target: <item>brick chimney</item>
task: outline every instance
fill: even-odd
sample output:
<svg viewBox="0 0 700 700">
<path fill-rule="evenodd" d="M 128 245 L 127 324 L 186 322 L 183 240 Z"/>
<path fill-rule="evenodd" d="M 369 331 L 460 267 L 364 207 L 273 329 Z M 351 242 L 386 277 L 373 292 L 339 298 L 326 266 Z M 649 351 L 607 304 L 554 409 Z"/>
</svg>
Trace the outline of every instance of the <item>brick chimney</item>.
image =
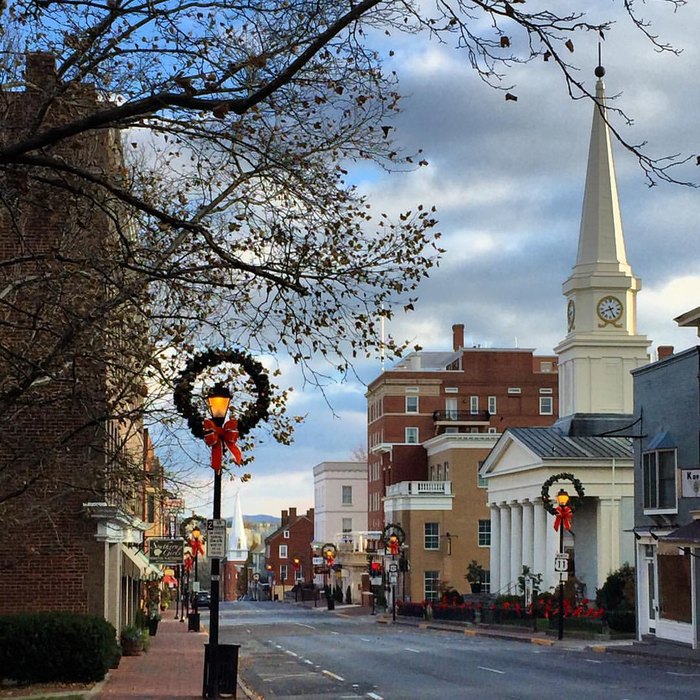
<svg viewBox="0 0 700 700">
<path fill-rule="evenodd" d="M 460 349 L 464 348 L 464 324 L 455 324 L 452 326 L 453 338 L 453 350 L 456 351 Z"/>
<path fill-rule="evenodd" d="M 306 517 L 312 521 L 314 520 L 314 508 L 311 508 L 307 510 Z"/>
<path fill-rule="evenodd" d="M 30 88 L 46 89 L 55 86 L 58 81 L 55 64 L 55 57 L 49 53 L 37 52 L 27 53 L 25 75 L 25 79 Z"/>
<path fill-rule="evenodd" d="M 282 510 L 281 513 L 281 526 L 284 526 L 288 524 L 289 520 L 289 515 L 287 510 Z"/>
<path fill-rule="evenodd" d="M 296 519 L 297 517 L 297 511 L 296 507 L 290 507 L 289 510 L 289 518 L 290 522 Z"/>
<path fill-rule="evenodd" d="M 657 350 L 658 359 L 661 360 L 671 356 L 674 354 L 674 346 L 659 346 Z"/>
</svg>

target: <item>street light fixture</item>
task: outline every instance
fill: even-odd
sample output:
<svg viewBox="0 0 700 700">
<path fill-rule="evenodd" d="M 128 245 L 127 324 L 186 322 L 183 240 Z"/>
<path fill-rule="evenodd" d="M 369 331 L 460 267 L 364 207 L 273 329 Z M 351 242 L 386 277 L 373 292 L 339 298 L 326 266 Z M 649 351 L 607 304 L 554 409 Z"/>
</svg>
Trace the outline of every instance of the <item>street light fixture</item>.
<svg viewBox="0 0 700 700">
<path fill-rule="evenodd" d="M 570 529 L 571 525 L 572 511 L 568 506 L 569 498 L 568 492 L 561 488 L 555 497 L 558 505 L 557 509 L 557 513 L 554 525 L 555 531 L 559 529 L 559 551 L 560 555 L 564 555 L 564 529 Z M 559 591 L 558 640 L 563 639 L 564 619 L 564 581 L 560 574 Z"/>
</svg>

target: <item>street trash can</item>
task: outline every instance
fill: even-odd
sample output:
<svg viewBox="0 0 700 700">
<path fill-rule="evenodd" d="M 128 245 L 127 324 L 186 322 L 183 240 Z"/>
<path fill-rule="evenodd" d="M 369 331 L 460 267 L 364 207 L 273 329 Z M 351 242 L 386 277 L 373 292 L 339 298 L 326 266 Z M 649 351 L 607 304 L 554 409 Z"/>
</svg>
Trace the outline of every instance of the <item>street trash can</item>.
<svg viewBox="0 0 700 700">
<path fill-rule="evenodd" d="M 326 600 L 327 600 L 327 609 L 330 610 L 334 610 L 335 608 L 335 601 L 332 597 L 328 596 Z"/>
<path fill-rule="evenodd" d="M 240 645 L 236 644 L 217 644 L 218 690 L 217 696 L 236 697 L 238 658 Z M 212 671 L 211 664 L 211 644 L 205 644 L 205 659 L 202 697 L 213 697 L 207 694 L 209 685 L 210 675 Z"/>
<path fill-rule="evenodd" d="M 187 618 L 188 616 L 188 631 L 200 632 L 200 613 L 188 613 Z"/>
</svg>

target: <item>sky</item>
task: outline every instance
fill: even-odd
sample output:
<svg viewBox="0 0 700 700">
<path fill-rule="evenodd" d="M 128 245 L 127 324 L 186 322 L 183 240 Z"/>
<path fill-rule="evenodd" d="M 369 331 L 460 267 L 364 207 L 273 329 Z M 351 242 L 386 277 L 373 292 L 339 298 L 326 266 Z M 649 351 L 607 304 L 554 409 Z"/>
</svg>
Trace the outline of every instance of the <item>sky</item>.
<svg viewBox="0 0 700 700">
<path fill-rule="evenodd" d="M 546 355 L 566 336 L 565 300 L 560 288 L 575 262 L 593 106 L 585 100 L 572 101 L 554 65 L 539 61 L 510 70 L 507 79 L 519 101 L 504 101 L 504 94 L 484 85 L 468 66 L 466 57 L 448 46 L 414 36 L 394 36 L 391 42 L 404 110 L 395 123 L 395 140 L 409 152 L 421 148 L 430 165 L 408 174 L 385 174 L 365 166 L 350 173 L 360 189 L 371 197 L 374 208 L 392 213 L 422 205 L 436 206 L 445 257 L 419 289 L 420 300 L 410 314 L 401 313 L 385 327 L 388 334 L 420 344 L 425 350 L 451 350 L 452 324 L 464 323 L 466 346 L 531 348 Z M 647 152 L 656 157 L 696 153 L 699 84 L 697 30 L 700 25 L 700 3 L 691 3 L 673 13 L 671 5 L 660 0 L 639 6 L 661 39 L 682 50 L 681 55 L 659 54 L 625 17 L 619 3 L 596 0 L 587 3 L 593 17 L 607 16 L 617 21 L 602 47 L 606 94 L 635 121 L 631 127 L 615 123 L 633 143 L 647 142 Z M 617 143 L 613 146 L 628 260 L 643 286 L 637 298 L 638 332 L 652 340 L 652 355 L 659 345 L 674 345 L 677 351 L 697 344 L 693 329 L 679 329 L 673 318 L 700 305 L 700 249 L 697 226 L 700 217 L 700 190 L 664 183 L 650 189 L 636 160 Z M 352 459 L 353 452 L 366 445 L 365 386 L 381 373 L 380 360 L 358 364 L 355 376 L 321 390 L 304 386 L 299 372 L 284 358 L 275 360 L 282 373 L 280 385 L 294 387 L 288 413 L 306 416 L 290 447 L 268 442 L 256 448 L 251 482 L 224 481 L 222 513 L 230 516 L 238 489 L 244 514 L 280 515 L 280 510 L 295 506 L 300 513 L 313 506 L 313 466 L 323 461 Z M 596 35 L 576 36 L 572 58 L 592 91 L 598 51 Z M 195 487 L 185 492 L 188 510 L 211 515 L 211 470 L 199 470 L 189 481 Z M 677 174 L 680 179 L 700 181 L 700 170 L 694 159 Z"/>
</svg>

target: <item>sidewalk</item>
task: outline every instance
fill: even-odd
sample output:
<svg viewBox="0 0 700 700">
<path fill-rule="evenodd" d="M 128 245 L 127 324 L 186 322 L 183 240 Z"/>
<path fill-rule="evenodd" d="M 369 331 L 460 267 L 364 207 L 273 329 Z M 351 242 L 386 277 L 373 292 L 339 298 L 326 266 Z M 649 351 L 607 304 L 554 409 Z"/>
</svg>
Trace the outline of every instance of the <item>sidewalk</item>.
<svg viewBox="0 0 700 700">
<path fill-rule="evenodd" d="M 117 700 L 135 699 L 144 700 L 175 698 L 190 700 L 199 700 L 202 696 L 204 645 L 208 639 L 207 633 L 187 632 L 187 624 L 173 619 L 162 619 L 159 624 L 157 634 L 150 638 L 150 646 L 148 651 L 134 657 L 122 657 L 118 668 L 110 670 L 107 680 L 95 689 L 90 697 Z"/>
</svg>

